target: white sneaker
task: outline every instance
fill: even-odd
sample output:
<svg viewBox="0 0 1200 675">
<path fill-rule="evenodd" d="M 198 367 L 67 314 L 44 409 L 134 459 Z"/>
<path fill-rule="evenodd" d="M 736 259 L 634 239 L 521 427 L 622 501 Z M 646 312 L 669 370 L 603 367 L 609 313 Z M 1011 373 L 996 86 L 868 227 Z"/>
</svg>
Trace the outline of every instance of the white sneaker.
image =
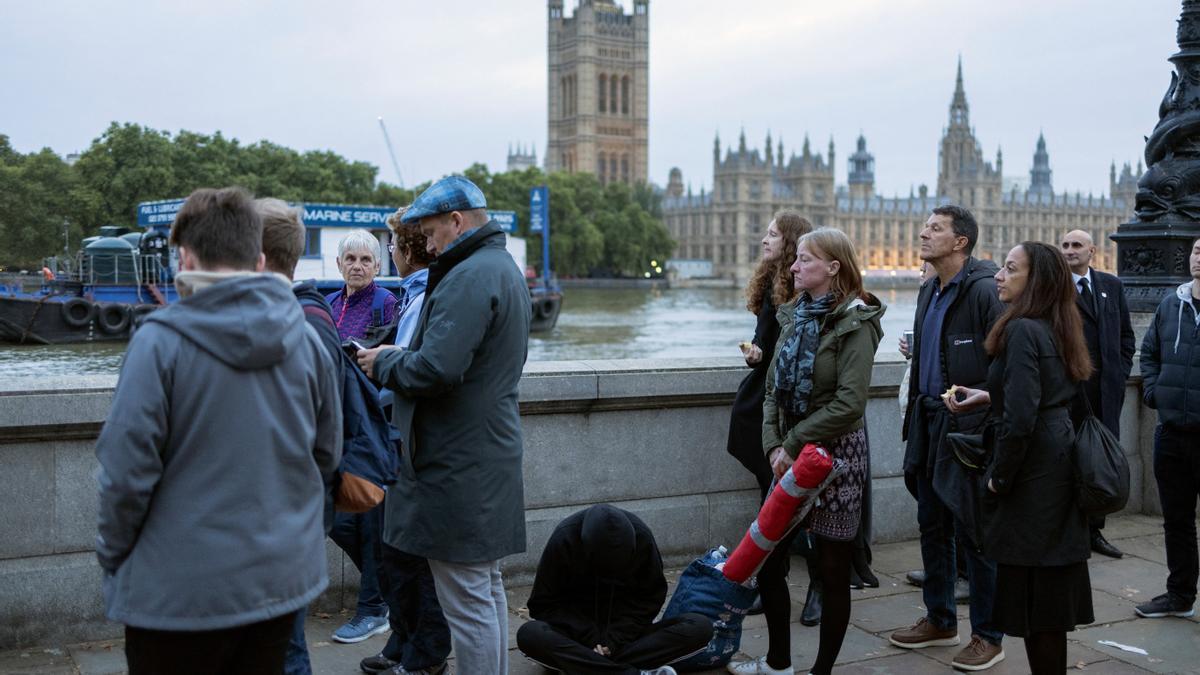
<svg viewBox="0 0 1200 675">
<path fill-rule="evenodd" d="M 747 661 L 738 661 L 730 662 L 726 668 L 728 672 L 734 675 L 793 675 L 795 670 L 790 666 L 784 669 L 775 669 L 767 665 L 765 656 L 753 660 Z"/>
</svg>

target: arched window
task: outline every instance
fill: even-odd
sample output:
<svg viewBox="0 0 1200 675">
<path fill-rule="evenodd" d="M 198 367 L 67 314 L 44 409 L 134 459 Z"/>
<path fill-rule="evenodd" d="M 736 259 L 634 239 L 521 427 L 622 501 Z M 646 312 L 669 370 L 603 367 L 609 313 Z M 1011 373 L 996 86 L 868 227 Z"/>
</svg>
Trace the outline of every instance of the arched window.
<svg viewBox="0 0 1200 675">
<path fill-rule="evenodd" d="M 627 116 L 630 112 L 629 100 L 630 84 L 630 79 L 628 75 L 621 78 L 621 113 Z"/>
<path fill-rule="evenodd" d="M 598 112 L 603 113 L 607 112 L 607 93 L 608 89 L 607 82 L 607 75 L 601 74 L 598 80 Z"/>
<path fill-rule="evenodd" d="M 609 109 L 611 113 L 616 114 L 618 111 L 618 88 L 619 84 L 617 75 L 613 75 L 610 79 L 610 92 Z"/>
<path fill-rule="evenodd" d="M 617 171 L 618 165 L 618 160 L 615 154 L 610 156 L 609 161 L 609 172 L 608 177 L 610 181 L 615 181 L 618 175 Z"/>
<path fill-rule="evenodd" d="M 602 152 L 598 154 L 597 167 L 597 176 L 601 184 L 606 183 L 606 169 L 607 167 L 605 154 Z"/>
<path fill-rule="evenodd" d="M 561 94 L 561 110 L 560 114 L 563 116 L 571 114 L 568 107 L 569 95 L 569 77 L 563 77 L 560 84 Z"/>
<path fill-rule="evenodd" d="M 630 174 L 629 159 L 627 153 L 621 157 L 621 171 L 622 181 L 626 183 L 630 183 Z"/>
</svg>

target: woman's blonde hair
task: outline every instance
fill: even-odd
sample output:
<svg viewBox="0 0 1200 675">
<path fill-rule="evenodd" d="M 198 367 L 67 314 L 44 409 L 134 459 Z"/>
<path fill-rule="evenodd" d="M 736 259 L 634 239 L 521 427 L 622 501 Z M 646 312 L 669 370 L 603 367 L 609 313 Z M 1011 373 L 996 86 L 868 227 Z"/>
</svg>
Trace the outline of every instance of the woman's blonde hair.
<svg viewBox="0 0 1200 675">
<path fill-rule="evenodd" d="M 853 244 L 847 235 L 840 230 L 832 228 L 824 228 L 811 231 L 800 238 L 798 245 L 806 246 L 813 254 L 824 260 L 837 260 L 840 268 L 831 283 L 831 289 L 838 303 L 850 297 L 865 299 L 862 275 Z"/>
</svg>

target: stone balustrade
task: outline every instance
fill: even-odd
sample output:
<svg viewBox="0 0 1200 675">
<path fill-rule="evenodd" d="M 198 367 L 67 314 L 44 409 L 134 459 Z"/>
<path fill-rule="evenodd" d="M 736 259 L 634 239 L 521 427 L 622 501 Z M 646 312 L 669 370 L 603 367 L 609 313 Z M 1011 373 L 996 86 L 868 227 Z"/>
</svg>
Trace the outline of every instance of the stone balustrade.
<svg viewBox="0 0 1200 675">
<path fill-rule="evenodd" d="M 519 397 L 525 438 L 524 470 L 528 551 L 503 561 L 508 584 L 529 583 L 542 547 L 558 520 L 587 505 L 606 501 L 639 514 L 655 532 L 667 565 L 682 565 L 714 544 L 736 545 L 757 510 L 757 488 L 748 473 L 725 452 L 730 406 L 737 386 L 747 371 L 740 359 L 714 359 L 533 362 L 526 366 Z M 0 648 L 105 638 L 119 634 L 120 627 L 103 620 L 99 570 L 93 550 L 97 506 L 94 443 L 111 403 L 114 375 L 0 381 L 0 513 Z M 874 541 L 882 542 L 916 537 L 916 505 L 903 485 L 901 423 L 896 396 L 906 363 L 897 355 L 881 354 L 875 365 L 867 414 L 873 477 Z M 1159 512 L 1149 462 L 1156 414 L 1139 405 L 1139 381 L 1130 379 L 1122 419 L 1122 438 L 1133 470 L 1129 512 Z M 354 605 L 358 576 L 351 562 L 331 543 L 328 548 L 331 585 L 317 605 L 326 611 Z"/>
</svg>

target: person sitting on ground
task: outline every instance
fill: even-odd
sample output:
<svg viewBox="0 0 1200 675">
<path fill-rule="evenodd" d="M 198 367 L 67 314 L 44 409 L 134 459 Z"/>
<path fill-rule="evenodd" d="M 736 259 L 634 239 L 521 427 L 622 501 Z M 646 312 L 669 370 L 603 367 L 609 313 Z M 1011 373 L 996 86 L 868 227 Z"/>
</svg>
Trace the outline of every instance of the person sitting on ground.
<svg viewBox="0 0 1200 675">
<path fill-rule="evenodd" d="M 568 673 L 650 673 L 666 675 L 676 672 L 667 664 L 701 651 L 712 638 L 712 622 L 702 615 L 691 613 L 654 623 L 667 594 L 660 553 L 650 530 L 638 516 L 607 504 L 598 504 L 567 517 L 555 528 L 541 556 L 528 605 L 531 619 L 517 631 L 517 645 L 527 657 L 547 667 Z"/>
<path fill-rule="evenodd" d="M 382 260 L 380 243 L 376 237 L 366 230 L 353 230 L 342 239 L 338 246 L 337 266 L 345 282 L 344 288 L 325 297 L 331 306 L 341 340 L 365 338 L 372 329 L 393 323 L 397 313 L 397 298 L 389 291 L 377 285 L 374 280 L 381 270 Z"/>
</svg>

